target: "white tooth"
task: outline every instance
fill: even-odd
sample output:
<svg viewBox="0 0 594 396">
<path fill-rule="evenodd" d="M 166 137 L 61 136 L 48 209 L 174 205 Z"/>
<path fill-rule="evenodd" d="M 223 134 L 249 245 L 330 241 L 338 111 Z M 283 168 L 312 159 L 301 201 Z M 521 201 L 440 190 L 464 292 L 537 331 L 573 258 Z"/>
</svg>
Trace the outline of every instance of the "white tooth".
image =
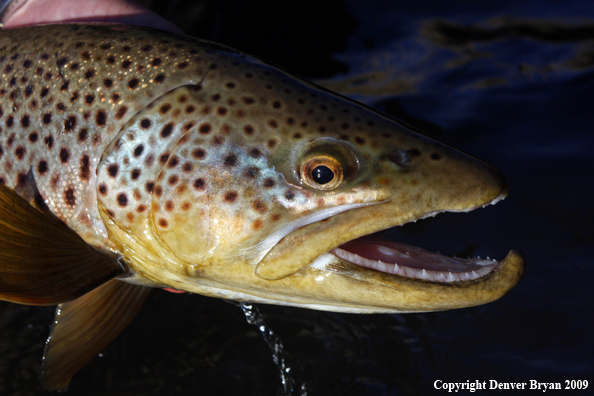
<svg viewBox="0 0 594 396">
<path fill-rule="evenodd" d="M 448 272 L 448 279 L 447 277 L 448 282 L 452 282 L 456 281 L 456 280 L 451 272 Z"/>
<path fill-rule="evenodd" d="M 477 273 L 473 270 L 472 272 L 473 278 L 471 279 L 477 279 L 478 277 Z"/>
<path fill-rule="evenodd" d="M 387 266 L 383 263 L 380 261 L 378 261 L 378 270 L 382 272 L 387 272 Z"/>
<path fill-rule="evenodd" d="M 427 271 L 424 269 L 423 268 L 421 275 L 421 279 L 428 279 Z"/>
<path fill-rule="evenodd" d="M 392 263 L 388 264 L 390 265 L 386 264 L 388 267 L 388 272 L 392 274 L 394 274 L 394 264 L 390 264 Z"/>
<path fill-rule="evenodd" d="M 443 272 L 439 272 L 438 275 L 438 280 L 443 281 L 447 280 L 446 279 L 445 276 Z"/>
<path fill-rule="evenodd" d="M 394 274 L 401 274 L 401 271 L 399 266 L 397 266 L 399 265 L 395 263 L 394 266 Z"/>
</svg>

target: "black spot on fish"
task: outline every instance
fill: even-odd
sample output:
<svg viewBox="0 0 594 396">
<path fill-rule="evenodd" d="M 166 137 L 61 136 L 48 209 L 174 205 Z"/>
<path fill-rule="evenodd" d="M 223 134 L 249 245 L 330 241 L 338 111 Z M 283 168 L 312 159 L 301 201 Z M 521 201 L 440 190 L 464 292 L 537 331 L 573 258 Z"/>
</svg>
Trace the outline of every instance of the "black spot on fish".
<svg viewBox="0 0 594 396">
<path fill-rule="evenodd" d="M 152 194 L 154 190 L 154 182 L 147 182 L 145 185 L 145 187 L 146 191 L 150 194 Z"/>
<path fill-rule="evenodd" d="M 18 146 L 15 150 L 15 154 L 18 160 L 22 160 L 24 157 L 26 153 L 26 149 L 22 146 Z"/>
<path fill-rule="evenodd" d="M 225 202 L 229 203 L 233 203 L 236 202 L 238 196 L 237 192 L 233 191 L 228 191 L 230 192 L 225 193 L 224 198 Z"/>
<path fill-rule="evenodd" d="M 169 160 L 168 165 L 169 168 L 173 168 L 177 166 L 179 163 L 179 158 L 175 156 Z"/>
<path fill-rule="evenodd" d="M 62 147 L 60 151 L 60 159 L 63 164 L 67 163 L 69 159 L 70 156 L 69 149 L 65 147 Z"/>
<path fill-rule="evenodd" d="M 141 144 L 135 148 L 134 153 L 133 152 L 134 157 L 138 157 L 143 154 L 144 146 Z"/>
<path fill-rule="evenodd" d="M 52 149 L 54 141 L 53 137 L 54 136 L 50 135 L 49 136 L 45 138 L 45 142 L 48 148 L 51 149 Z"/>
<path fill-rule="evenodd" d="M 76 126 L 77 120 L 76 116 L 72 115 L 68 117 L 67 118 L 64 122 L 64 128 L 66 132 L 71 132 Z"/>
<path fill-rule="evenodd" d="M 41 160 L 38 164 L 38 173 L 43 176 L 44 175 L 45 175 L 48 170 L 48 164 L 45 160 Z"/>
<path fill-rule="evenodd" d="M 199 128 L 199 132 L 202 134 L 206 134 L 210 133 L 212 128 L 210 124 L 208 123 L 203 123 Z"/>
<path fill-rule="evenodd" d="M 160 134 L 160 135 L 162 138 L 166 138 L 170 136 L 173 130 L 174 126 L 174 124 L 170 122 L 164 126 Z"/>
<path fill-rule="evenodd" d="M 115 115 L 115 118 L 119 120 L 120 119 L 122 119 L 125 115 L 128 109 L 127 106 L 123 106 L 119 107 Z"/>
<path fill-rule="evenodd" d="M 124 193 L 119 193 L 117 196 L 118 205 L 122 207 L 124 207 L 128 205 L 128 198 L 126 194 Z"/>
<path fill-rule="evenodd" d="M 261 157 L 262 153 L 261 152 L 258 148 L 254 147 L 250 149 L 248 153 L 249 153 L 250 157 L 254 158 L 258 158 Z"/>
<path fill-rule="evenodd" d="M 96 114 L 96 118 L 95 118 L 97 125 L 101 126 L 102 127 L 106 125 L 107 113 L 103 110 L 98 110 Z"/>
<path fill-rule="evenodd" d="M 132 78 L 128 83 L 128 85 L 130 89 L 134 89 L 140 84 L 140 80 L 137 78 Z"/>
<path fill-rule="evenodd" d="M 90 159 L 88 155 L 87 154 L 83 154 L 81 158 L 80 165 L 80 176 L 82 180 L 87 181 L 90 179 Z"/>
<path fill-rule="evenodd" d="M 237 156 L 234 154 L 230 154 L 226 156 L 224 161 L 224 165 L 228 167 L 232 167 L 236 165 L 237 165 Z"/>
<path fill-rule="evenodd" d="M 23 128 L 28 128 L 30 124 L 30 119 L 29 115 L 24 115 L 21 119 L 21 124 Z"/>
<path fill-rule="evenodd" d="M 171 105 L 169 104 L 164 104 L 160 107 L 159 111 L 161 114 L 165 114 L 171 109 Z"/>
<path fill-rule="evenodd" d="M 201 148 L 195 148 L 192 153 L 193 157 L 200 160 L 205 158 L 206 154 L 205 150 Z"/>
<path fill-rule="evenodd" d="M 75 206 L 76 202 L 75 189 L 71 186 L 65 190 L 64 195 L 64 200 L 67 205 L 71 207 Z"/>
<path fill-rule="evenodd" d="M 86 128 L 81 128 L 78 134 L 78 138 L 79 142 L 83 142 L 87 139 L 88 135 L 88 129 Z"/>
<path fill-rule="evenodd" d="M 119 167 L 117 164 L 110 164 L 107 170 L 110 177 L 114 178 L 116 177 L 118 173 Z"/>
</svg>

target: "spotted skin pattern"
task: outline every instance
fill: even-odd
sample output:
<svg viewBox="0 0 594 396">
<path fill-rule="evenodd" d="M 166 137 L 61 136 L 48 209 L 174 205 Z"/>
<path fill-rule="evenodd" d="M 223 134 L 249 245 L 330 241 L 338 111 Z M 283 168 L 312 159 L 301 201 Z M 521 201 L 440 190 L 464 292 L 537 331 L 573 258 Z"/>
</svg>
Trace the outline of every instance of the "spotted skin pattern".
<svg viewBox="0 0 594 396">
<path fill-rule="evenodd" d="M 43 27 L 2 32 L 0 38 L 1 89 L 0 94 L 0 181 L 18 190 L 33 182 L 50 210 L 93 245 L 109 247 L 110 242 L 97 209 L 97 196 L 117 223 L 129 229 L 148 216 L 158 231 L 166 235 L 172 222 L 188 223 L 189 231 L 210 228 L 216 233 L 223 232 L 209 218 L 231 218 L 231 229 L 239 241 L 251 232 L 275 228 L 283 216 L 293 218 L 304 212 L 330 204 L 343 204 L 355 201 L 347 196 L 316 198 L 316 193 L 293 186 L 268 160 L 272 155 L 282 155 L 284 145 L 305 142 L 321 136 L 329 136 L 373 147 L 381 145 L 382 136 L 367 137 L 375 121 L 359 107 L 322 93 L 316 93 L 274 69 L 241 55 L 200 42 L 165 36 L 154 37 L 152 31 L 118 26 L 73 26 Z M 209 247 L 214 247 L 216 241 L 204 240 Z"/>
<path fill-rule="evenodd" d="M 109 244 L 96 204 L 96 174 L 97 166 L 106 148 L 130 118 L 153 100 L 179 85 L 199 83 L 215 55 L 186 41 L 170 39 L 161 35 L 157 38 L 150 31 L 119 26 L 83 26 L 71 25 L 38 27 L 0 32 L 0 181 L 20 192 L 27 183 L 34 183 L 49 209 L 90 243 L 101 246 Z"/>
</svg>

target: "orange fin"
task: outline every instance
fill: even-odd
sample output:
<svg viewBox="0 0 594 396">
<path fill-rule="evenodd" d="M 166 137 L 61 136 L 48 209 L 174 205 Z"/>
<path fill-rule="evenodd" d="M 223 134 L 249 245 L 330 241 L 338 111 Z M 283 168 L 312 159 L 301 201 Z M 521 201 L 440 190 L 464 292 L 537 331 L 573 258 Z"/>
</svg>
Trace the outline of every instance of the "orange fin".
<svg viewBox="0 0 594 396">
<path fill-rule="evenodd" d="M 72 377 L 76 373 L 90 361 L 114 339 L 127 326 L 140 310 L 146 301 L 152 289 L 148 287 L 139 286 L 116 280 L 112 280 L 73 301 L 61 304 L 57 308 L 55 318 L 46 346 L 43 365 L 42 381 L 47 390 L 61 390 L 66 388 Z"/>
<path fill-rule="evenodd" d="M 89 245 L 77 234 L 54 217 L 45 214 L 36 209 L 9 187 L 0 183 L 0 300 L 37 305 L 52 305 L 75 299 L 111 279 L 126 272 L 125 268 L 114 257 L 100 251 Z"/>
</svg>

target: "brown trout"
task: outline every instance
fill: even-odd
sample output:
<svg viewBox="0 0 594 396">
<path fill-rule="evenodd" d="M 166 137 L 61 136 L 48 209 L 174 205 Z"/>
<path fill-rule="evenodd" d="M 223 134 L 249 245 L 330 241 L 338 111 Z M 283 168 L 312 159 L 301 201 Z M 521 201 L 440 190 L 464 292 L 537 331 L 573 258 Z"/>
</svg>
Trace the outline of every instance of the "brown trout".
<svg viewBox="0 0 594 396">
<path fill-rule="evenodd" d="M 498 202 L 507 195 L 506 179 L 495 167 L 414 131 L 362 105 L 332 93 L 252 57 L 220 45 L 150 29 L 117 25 L 53 25 L 1 31 L 0 38 L 0 299 L 21 303 L 43 305 L 59 304 L 46 350 L 43 380 L 49 389 L 64 389 L 73 374 L 102 349 L 131 321 L 153 287 L 170 288 L 221 298 L 343 312 L 413 312 L 442 310 L 477 305 L 498 299 L 519 282 L 525 269 L 522 254 L 513 251 L 502 261 L 450 258 L 368 235 L 445 211 L 463 212 Z"/>
</svg>

